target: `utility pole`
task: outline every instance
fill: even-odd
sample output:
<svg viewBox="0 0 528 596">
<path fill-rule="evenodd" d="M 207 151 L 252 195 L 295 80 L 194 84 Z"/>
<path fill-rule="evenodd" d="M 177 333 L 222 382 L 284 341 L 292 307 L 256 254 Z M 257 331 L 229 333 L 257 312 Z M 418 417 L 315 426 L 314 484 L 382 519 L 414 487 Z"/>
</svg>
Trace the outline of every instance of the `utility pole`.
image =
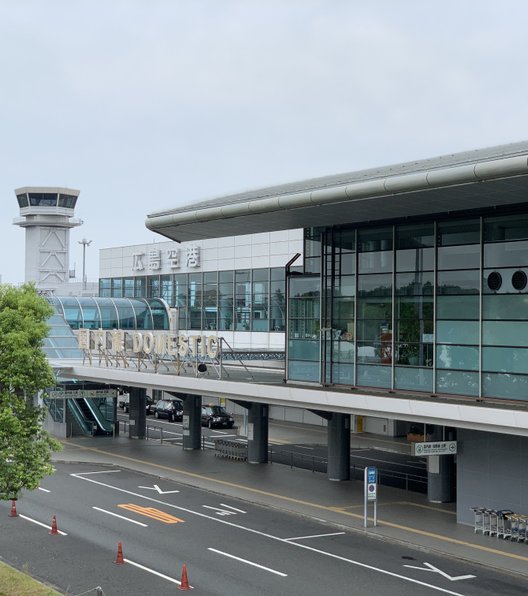
<svg viewBox="0 0 528 596">
<path fill-rule="evenodd" d="M 85 237 L 80 241 L 78 241 L 78 243 L 83 245 L 83 288 L 85 291 L 87 282 L 85 264 L 85 259 L 86 247 L 90 245 L 92 241 L 92 240 L 88 241 Z"/>
</svg>

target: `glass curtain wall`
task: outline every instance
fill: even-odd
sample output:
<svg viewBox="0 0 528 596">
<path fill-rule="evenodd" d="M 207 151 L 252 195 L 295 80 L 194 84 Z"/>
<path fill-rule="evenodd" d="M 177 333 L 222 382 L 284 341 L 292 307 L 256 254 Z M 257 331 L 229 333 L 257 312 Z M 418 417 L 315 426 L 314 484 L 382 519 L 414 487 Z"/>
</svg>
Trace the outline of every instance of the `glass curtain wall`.
<svg viewBox="0 0 528 596">
<path fill-rule="evenodd" d="M 294 380 L 468 396 L 528 400 L 528 213 L 511 215 L 431 221 L 422 223 L 368 228 L 329 228 L 323 231 L 309 230 L 306 235 L 308 263 L 303 276 L 291 275 L 289 282 L 288 378 Z M 322 258 L 316 258 L 318 244 Z"/>
<path fill-rule="evenodd" d="M 285 273 L 283 267 L 248 270 L 211 272 L 128 278 L 100 279 L 99 285 L 100 295 L 106 297 L 123 296 L 130 298 L 163 298 L 170 306 L 178 308 L 179 318 L 179 329 L 186 330 L 233 331 L 284 332 L 286 311 Z"/>
</svg>

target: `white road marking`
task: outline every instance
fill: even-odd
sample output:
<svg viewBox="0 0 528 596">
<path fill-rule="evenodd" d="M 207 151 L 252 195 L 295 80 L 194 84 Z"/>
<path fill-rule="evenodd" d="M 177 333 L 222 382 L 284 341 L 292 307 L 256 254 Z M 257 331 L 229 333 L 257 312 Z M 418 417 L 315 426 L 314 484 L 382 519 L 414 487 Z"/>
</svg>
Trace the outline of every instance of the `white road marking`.
<svg viewBox="0 0 528 596">
<path fill-rule="evenodd" d="M 107 514 L 130 522 L 139 525 L 143 527 L 148 527 L 148 525 L 118 514 L 93 506 L 92 508 L 96 510 Z"/>
<path fill-rule="evenodd" d="M 43 523 L 34 519 L 29 517 L 22 514 L 18 514 L 19 517 L 43 527 L 46 528 L 51 531 L 51 526 Z M 67 536 L 68 534 L 58 529 L 58 533 L 63 536 Z"/>
<path fill-rule="evenodd" d="M 290 541 L 307 539 L 316 538 L 330 536 L 340 535 L 344 535 L 346 533 L 344 532 L 337 532 L 333 533 L 315 535 L 303 536 L 288 538 L 286 538 L 283 540 L 287 542 Z"/>
<path fill-rule="evenodd" d="M 353 565 L 406 581 L 415 584 L 427 587 L 454 596 L 465 596 L 459 593 L 453 592 L 435 585 L 420 581 L 413 578 L 402 575 L 357 561 L 314 548 L 301 543 L 293 542 L 289 542 L 276 536 L 232 522 L 212 516 L 180 506 L 114 486 L 90 478 L 86 478 L 78 474 L 70 474 L 70 476 L 118 491 L 127 494 L 140 498 L 200 517 L 254 534 L 274 540 L 326 556 L 349 563 Z"/>
<path fill-rule="evenodd" d="M 159 495 L 168 494 L 178 493 L 181 491 L 177 490 L 173 490 L 165 491 L 161 490 L 157 484 L 152 485 L 154 486 L 138 486 L 138 488 L 142 488 L 144 489 L 157 491 Z"/>
<path fill-rule="evenodd" d="M 272 569 L 256 563 L 230 554 L 222 551 L 217 550 L 213 548 L 208 548 L 209 551 L 213 552 L 244 563 L 283 577 L 287 577 L 287 574 Z"/>
<path fill-rule="evenodd" d="M 316 449 L 313 447 L 309 447 L 301 445 L 292 445 L 295 447 L 299 449 L 312 450 Z"/>
<path fill-rule="evenodd" d="M 167 580 L 178 585 L 181 585 L 181 581 L 175 579 L 149 568 L 138 563 L 130 560 L 131 559 L 124 558 L 125 563 L 130 564 L 134 566 L 150 573 L 157 576 Z M 190 586 L 191 588 L 194 586 Z"/>
<path fill-rule="evenodd" d="M 52 492 L 51 491 L 47 489 L 40 487 L 38 487 L 38 490 L 48 493 Z"/>
<path fill-rule="evenodd" d="M 217 515 L 222 516 L 236 515 L 236 512 L 224 510 L 216 507 L 205 505 L 203 505 L 203 507 L 208 509 L 215 510 Z"/>
<path fill-rule="evenodd" d="M 98 471 L 82 473 L 71 474 L 71 476 L 81 476 L 98 474 L 117 473 L 121 472 L 121 470 L 105 470 L 101 471 Z"/>
<path fill-rule="evenodd" d="M 408 565 L 404 565 L 404 567 L 430 572 L 437 573 L 441 575 L 447 579 L 451 581 L 457 581 L 461 580 L 472 579 L 477 576 L 473 575 L 451 576 L 429 563 L 424 562 L 425 568 L 421 567 Z"/>
<path fill-rule="evenodd" d="M 239 513 L 245 513 L 247 512 L 242 510 L 226 504 L 220 503 L 221 506 L 226 508 L 231 509 Z"/>
</svg>

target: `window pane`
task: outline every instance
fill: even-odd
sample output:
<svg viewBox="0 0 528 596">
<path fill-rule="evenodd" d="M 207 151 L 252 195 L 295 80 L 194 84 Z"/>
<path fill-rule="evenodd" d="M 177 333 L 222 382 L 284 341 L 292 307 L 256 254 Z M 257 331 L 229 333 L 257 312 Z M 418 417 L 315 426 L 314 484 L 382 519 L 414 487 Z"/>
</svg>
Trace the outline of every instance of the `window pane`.
<svg viewBox="0 0 528 596">
<path fill-rule="evenodd" d="M 524 401 L 528 400 L 528 376 L 508 374 L 498 374 L 488 373 L 483 376 L 483 395 L 486 397 L 492 397 L 512 399 L 516 399 Z"/>
<path fill-rule="evenodd" d="M 357 368 L 357 384 L 360 386 L 367 386 L 387 388 L 391 388 L 391 366 L 386 366 L 358 365 Z"/>
<path fill-rule="evenodd" d="M 332 363 L 332 382 L 336 384 L 349 385 L 354 385 L 354 369 L 353 365 L 349 364 L 337 363 Z"/>
<path fill-rule="evenodd" d="M 385 251 L 371 252 L 363 252 L 358 255 L 358 268 L 360 273 L 374 273 L 391 272 L 393 269 L 393 253 L 390 249 Z"/>
<path fill-rule="evenodd" d="M 522 267 L 526 265 L 526 256 L 528 252 L 528 241 L 513 242 L 494 244 L 488 244 L 484 245 L 484 267 Z"/>
<path fill-rule="evenodd" d="M 358 279 L 358 293 L 360 298 L 371 296 L 383 296 L 392 297 L 392 275 L 360 275 Z"/>
<path fill-rule="evenodd" d="M 434 283 L 434 274 L 432 273 L 416 272 L 418 273 L 400 273 L 396 275 L 396 294 L 401 296 L 408 295 L 433 295 Z"/>
<path fill-rule="evenodd" d="M 400 389 L 413 391 L 432 392 L 432 370 L 423 368 L 395 367 L 395 388 Z"/>
<path fill-rule="evenodd" d="M 500 372 L 521 373 L 528 374 L 528 350 L 516 347 L 514 348 L 507 348 L 487 347 L 483 349 L 483 371 Z"/>
<path fill-rule="evenodd" d="M 319 362 L 306 362 L 289 360 L 288 365 L 288 378 L 292 380 L 318 382 L 319 378 Z"/>
<path fill-rule="evenodd" d="M 290 359 L 319 361 L 319 341 L 294 341 L 290 340 L 288 343 L 288 358 Z"/>
<path fill-rule="evenodd" d="M 469 244 L 480 244 L 480 222 L 477 218 L 470 220 L 463 220 L 439 222 L 437 226 L 438 242 L 438 246 L 447 246 Z"/>
<path fill-rule="evenodd" d="M 480 267 L 480 245 L 467 245 L 463 246 L 455 246 L 439 247 L 437 255 L 437 266 L 439 270 L 461 269 L 478 268 Z"/>
<path fill-rule="evenodd" d="M 443 343 L 469 345 L 478 345 L 479 341 L 479 321 L 463 321 L 459 320 L 455 321 L 441 321 L 437 321 L 437 343 Z"/>
<path fill-rule="evenodd" d="M 341 276 L 335 278 L 333 288 L 334 296 L 355 296 L 355 276 Z"/>
<path fill-rule="evenodd" d="M 515 321 L 511 322 L 503 321 L 483 321 L 483 344 L 491 346 L 520 346 L 524 347 L 528 346 L 528 322 L 522 321 Z"/>
<path fill-rule="evenodd" d="M 517 215 L 491 218 L 485 218 L 483 224 L 483 230 L 484 242 L 498 242 L 516 240 L 524 240 L 528 239 L 528 214 Z"/>
<path fill-rule="evenodd" d="M 519 294 L 515 295 L 483 295 L 483 319 L 493 319 L 497 320 L 502 319 L 528 319 L 528 294 Z"/>
<path fill-rule="evenodd" d="M 396 254 L 396 271 L 417 271 L 432 270 L 434 267 L 434 248 L 427 248 L 425 249 L 420 249 L 398 250 Z"/>
<path fill-rule="evenodd" d="M 436 350 L 436 365 L 438 369 L 479 370 L 479 351 L 478 347 L 471 347 L 451 345 L 437 345 Z"/>
<path fill-rule="evenodd" d="M 480 290 L 480 274 L 478 270 L 473 270 L 471 271 L 460 271 L 438 272 L 437 277 L 437 292 L 442 295 L 469 294 L 479 294 Z"/>
<path fill-rule="evenodd" d="M 437 385 L 437 392 L 442 393 L 478 396 L 479 392 L 478 373 L 474 372 L 444 371 L 439 370 L 436 377 Z"/>
<path fill-rule="evenodd" d="M 479 319 L 479 296 L 470 296 L 438 296 L 436 313 L 437 319 Z"/>
</svg>

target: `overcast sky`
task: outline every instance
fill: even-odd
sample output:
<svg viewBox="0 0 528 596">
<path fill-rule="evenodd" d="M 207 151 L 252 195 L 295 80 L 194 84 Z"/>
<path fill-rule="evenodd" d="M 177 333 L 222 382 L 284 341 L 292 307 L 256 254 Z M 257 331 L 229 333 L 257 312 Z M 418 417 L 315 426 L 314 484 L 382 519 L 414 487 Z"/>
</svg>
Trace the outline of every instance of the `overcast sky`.
<svg viewBox="0 0 528 596">
<path fill-rule="evenodd" d="M 71 263 L 82 277 L 82 248 L 77 242 L 84 237 L 94 242 L 87 250 L 87 277 L 98 279 L 98 253 L 101 248 L 165 240 L 144 228 L 145 215 L 154 211 L 236 191 L 528 139 L 528 79 L 526 75 L 528 4 L 525 0 L 368 0 L 0 0 L 0 59 L 1 71 L 0 186 L 4 205 L 0 233 L 2 282 L 17 283 L 24 278 L 24 230 L 11 224 L 19 212 L 13 189 L 28 185 L 64 186 L 81 190 L 75 213 L 85 224 L 71 232 Z"/>
</svg>

